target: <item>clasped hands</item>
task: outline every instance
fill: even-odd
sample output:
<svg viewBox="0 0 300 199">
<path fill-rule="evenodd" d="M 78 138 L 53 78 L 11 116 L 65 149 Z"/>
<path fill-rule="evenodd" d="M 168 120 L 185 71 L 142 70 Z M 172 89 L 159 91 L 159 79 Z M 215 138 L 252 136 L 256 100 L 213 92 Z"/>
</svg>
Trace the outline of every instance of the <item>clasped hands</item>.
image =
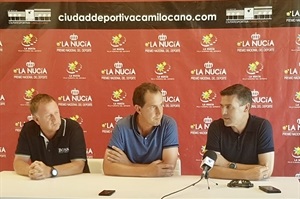
<svg viewBox="0 0 300 199">
<path fill-rule="evenodd" d="M 39 180 L 44 179 L 50 177 L 50 169 L 52 169 L 43 163 L 44 162 L 38 161 L 34 161 L 29 167 L 28 175 L 31 179 L 35 180 Z"/>
<path fill-rule="evenodd" d="M 162 163 L 164 162 L 161 160 L 156 160 L 149 164 L 134 164 L 129 160 L 127 156 L 122 150 L 115 146 L 111 146 L 113 147 L 107 151 L 107 160 L 114 163 L 120 163 L 125 165 L 134 166 L 146 166 L 145 169 L 146 169 L 145 172 L 148 176 L 156 176 L 160 177 L 165 176 L 172 176 L 174 173 L 174 166 L 171 164 Z"/>
</svg>

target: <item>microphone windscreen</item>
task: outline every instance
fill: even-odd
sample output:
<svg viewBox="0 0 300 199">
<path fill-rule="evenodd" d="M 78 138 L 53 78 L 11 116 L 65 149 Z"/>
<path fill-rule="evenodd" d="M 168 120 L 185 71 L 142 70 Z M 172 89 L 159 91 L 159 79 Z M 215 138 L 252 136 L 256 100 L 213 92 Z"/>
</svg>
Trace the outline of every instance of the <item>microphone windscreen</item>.
<svg viewBox="0 0 300 199">
<path fill-rule="evenodd" d="M 217 154 L 213 151 L 209 150 L 205 152 L 203 156 L 203 160 L 205 157 L 208 157 L 215 161 L 216 161 L 217 157 Z"/>
</svg>

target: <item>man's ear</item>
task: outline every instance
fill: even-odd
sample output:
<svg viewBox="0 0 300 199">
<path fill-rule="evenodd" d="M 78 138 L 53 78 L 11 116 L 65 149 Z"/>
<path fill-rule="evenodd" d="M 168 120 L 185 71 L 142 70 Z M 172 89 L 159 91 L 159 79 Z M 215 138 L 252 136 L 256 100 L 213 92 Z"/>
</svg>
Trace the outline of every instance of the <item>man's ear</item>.
<svg viewBox="0 0 300 199">
<path fill-rule="evenodd" d="M 249 112 L 251 107 L 249 106 L 251 106 L 250 103 L 247 103 L 245 107 L 245 111 L 248 111 Z"/>
<path fill-rule="evenodd" d="M 33 115 L 33 120 L 39 125 L 40 125 L 39 122 L 38 117 L 34 116 Z"/>
<path fill-rule="evenodd" d="M 138 105 L 134 105 L 135 111 L 140 114 L 141 112 L 141 107 Z"/>
</svg>

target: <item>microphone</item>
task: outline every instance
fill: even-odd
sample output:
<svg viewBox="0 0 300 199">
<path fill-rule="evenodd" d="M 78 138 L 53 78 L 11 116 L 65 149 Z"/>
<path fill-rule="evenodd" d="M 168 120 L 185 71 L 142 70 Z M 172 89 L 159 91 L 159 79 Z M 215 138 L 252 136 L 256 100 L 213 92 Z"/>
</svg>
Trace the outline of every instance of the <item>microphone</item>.
<svg viewBox="0 0 300 199">
<path fill-rule="evenodd" d="M 200 179 L 196 182 L 185 187 L 179 190 L 175 191 L 163 196 L 161 199 L 167 198 L 166 197 L 174 194 L 184 190 L 192 186 L 194 186 L 198 183 L 205 177 L 206 180 L 207 178 L 208 188 L 209 190 L 210 188 L 208 180 L 208 173 L 214 165 L 214 161 L 215 162 L 217 158 L 217 154 L 213 151 L 209 150 L 204 153 L 202 162 L 200 167 L 203 169 L 203 172 Z M 217 183 L 214 184 L 218 185 Z"/>
<path fill-rule="evenodd" d="M 217 158 L 217 154 L 213 151 L 209 150 L 204 153 L 202 162 L 200 167 L 203 169 L 202 175 L 201 176 L 201 180 L 204 176 L 206 180 L 208 177 L 208 173 L 212 168 L 213 167 L 215 162 Z"/>
</svg>

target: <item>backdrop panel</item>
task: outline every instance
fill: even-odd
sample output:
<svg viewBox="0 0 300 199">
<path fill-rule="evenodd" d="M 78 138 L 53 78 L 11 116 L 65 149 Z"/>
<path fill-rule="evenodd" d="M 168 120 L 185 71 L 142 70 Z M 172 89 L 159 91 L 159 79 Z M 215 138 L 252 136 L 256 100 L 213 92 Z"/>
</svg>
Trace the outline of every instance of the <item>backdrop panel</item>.
<svg viewBox="0 0 300 199">
<path fill-rule="evenodd" d="M 134 88 L 142 82 L 149 81 L 158 84 L 163 90 L 165 108 L 164 112 L 174 117 L 178 123 L 180 143 L 179 148 L 183 174 L 199 174 L 202 157 L 206 141 L 208 128 L 212 120 L 221 118 L 219 91 L 232 84 L 241 83 L 251 88 L 253 95 L 253 102 L 251 113 L 269 119 L 273 125 L 275 144 L 275 163 L 274 176 L 291 176 L 300 175 L 300 55 L 300 2 L 293 0 L 286 0 L 284 4 L 277 1 L 154 1 L 134 2 L 130 1 L 110 2 L 93 1 L 89 2 L 16 2 L 8 1 L 0 3 L 0 170 L 11 170 L 18 136 L 24 123 L 33 118 L 30 114 L 28 104 L 32 97 L 38 93 L 48 93 L 55 97 L 60 107 L 62 116 L 76 120 L 83 127 L 87 144 L 87 154 L 89 158 L 102 158 L 115 124 L 118 120 L 134 111 L 131 99 Z"/>
</svg>

